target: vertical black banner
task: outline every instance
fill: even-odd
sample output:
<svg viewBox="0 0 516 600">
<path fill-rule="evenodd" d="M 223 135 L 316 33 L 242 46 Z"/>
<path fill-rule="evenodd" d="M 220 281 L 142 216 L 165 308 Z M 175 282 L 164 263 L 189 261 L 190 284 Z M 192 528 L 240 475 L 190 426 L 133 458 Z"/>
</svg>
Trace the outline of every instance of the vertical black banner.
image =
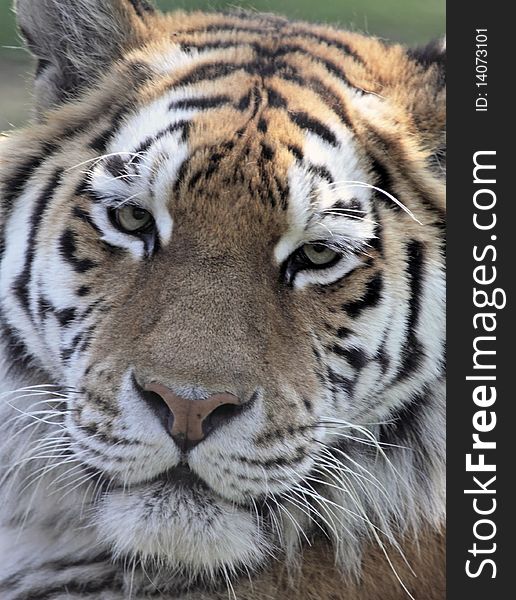
<svg viewBox="0 0 516 600">
<path fill-rule="evenodd" d="M 516 30 L 504 2 L 472 0 L 464 3 L 448 2 L 448 231 L 447 235 L 448 275 L 448 415 L 447 428 L 448 450 L 448 599 L 460 598 L 496 600 L 512 596 L 516 574 L 514 516 L 516 505 L 516 431 L 514 418 L 516 361 L 514 315 L 514 280 L 516 276 L 516 226 L 514 218 L 516 198 L 516 149 L 512 148 L 515 135 L 514 63 Z"/>
</svg>

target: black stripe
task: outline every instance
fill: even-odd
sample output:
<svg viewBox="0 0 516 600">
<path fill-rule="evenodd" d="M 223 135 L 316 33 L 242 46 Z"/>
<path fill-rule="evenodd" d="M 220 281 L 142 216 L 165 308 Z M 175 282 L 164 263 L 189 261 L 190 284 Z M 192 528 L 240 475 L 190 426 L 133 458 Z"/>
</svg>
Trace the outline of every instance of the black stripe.
<svg viewBox="0 0 516 600">
<path fill-rule="evenodd" d="M 82 338 L 82 344 L 80 349 L 79 347 L 80 352 L 84 351 L 88 347 L 92 340 L 96 328 L 96 324 L 93 324 L 88 327 L 83 333 Z"/>
<path fill-rule="evenodd" d="M 43 162 L 58 150 L 57 144 L 47 142 L 40 147 L 40 154 L 33 156 L 14 169 L 13 175 L 9 177 L 2 187 L 2 192 L 4 208 L 4 212 L 2 220 L 0 224 L 0 261 L 5 250 L 5 237 L 4 233 L 6 224 L 9 218 L 15 200 L 23 191 L 26 184 L 29 179 L 40 166 Z"/>
<path fill-rule="evenodd" d="M 226 95 L 217 95 L 219 96 L 207 97 L 201 97 L 172 101 L 169 106 L 169 110 L 192 109 L 197 109 L 202 110 L 219 107 L 232 102 L 231 98 Z"/>
<path fill-rule="evenodd" d="M 74 307 L 64 309 L 60 310 L 54 309 L 53 311 L 59 323 L 62 327 L 65 327 L 71 323 L 75 319 L 77 311 Z"/>
<path fill-rule="evenodd" d="M 69 347 L 61 349 L 61 357 L 63 361 L 67 361 L 72 355 L 76 350 L 81 351 L 78 347 L 79 344 L 93 332 L 95 326 L 91 325 L 83 330 L 79 331 L 73 338 Z M 84 315 L 80 316 L 84 318 Z"/>
<path fill-rule="evenodd" d="M 267 144 L 263 143 L 261 145 L 262 152 L 262 156 L 264 160 L 272 160 L 275 154 L 275 153 L 274 149 Z"/>
<path fill-rule="evenodd" d="M 230 457 L 243 463 L 256 466 L 260 466 L 266 468 L 272 468 L 282 466 L 286 466 L 301 462 L 307 457 L 305 448 L 297 448 L 294 457 L 282 456 L 265 460 L 252 459 L 238 455 L 233 455 Z"/>
<path fill-rule="evenodd" d="M 353 334 L 353 331 L 346 327 L 341 327 L 337 329 L 336 334 L 340 339 L 346 338 Z"/>
<path fill-rule="evenodd" d="M 380 221 L 380 215 L 376 206 L 373 203 L 372 207 L 372 211 L 374 216 L 375 226 L 373 237 L 369 240 L 369 244 L 370 248 L 376 250 L 380 256 L 384 256 L 384 251 L 383 232 L 382 227 Z"/>
<path fill-rule="evenodd" d="M 322 165 L 317 165 L 309 164 L 309 172 L 312 174 L 317 176 L 331 184 L 334 183 L 334 179 L 332 175 L 328 169 Z"/>
<path fill-rule="evenodd" d="M 128 174 L 127 167 L 127 163 L 122 159 L 120 155 L 114 155 L 106 158 L 103 162 L 104 167 L 113 177 L 118 178 L 122 178 Z"/>
<path fill-rule="evenodd" d="M 263 118 L 260 118 L 258 123 L 257 128 L 260 132 L 265 133 L 263 134 L 267 133 L 268 127 L 267 121 L 262 117 Z"/>
<path fill-rule="evenodd" d="M 375 360 L 379 363 L 383 376 L 386 373 L 390 365 L 390 359 L 388 355 L 385 342 L 383 342 L 380 347 L 375 356 Z"/>
<path fill-rule="evenodd" d="M 107 145 L 118 129 L 121 121 L 128 111 L 128 107 L 124 105 L 115 112 L 108 127 L 94 137 L 89 144 L 89 148 L 98 152 L 101 153 L 105 152 Z"/>
<path fill-rule="evenodd" d="M 243 26 L 236 25 L 232 23 L 215 23 L 208 25 L 184 30 L 177 32 L 181 35 L 187 35 L 203 33 L 209 33 L 213 32 L 220 33 L 226 32 L 235 33 L 248 33 L 263 34 L 266 30 L 263 25 L 257 23 L 257 27 Z"/>
<path fill-rule="evenodd" d="M 91 291 L 91 288 L 88 286 L 83 285 L 78 288 L 76 292 L 77 296 L 82 297 L 89 295 Z"/>
<path fill-rule="evenodd" d="M 37 59 L 37 63 L 35 73 L 35 79 L 39 78 L 43 73 L 46 69 L 47 67 L 51 66 L 51 62 L 48 60 L 40 58 L 41 59 Z"/>
<path fill-rule="evenodd" d="M 274 179 L 275 187 L 276 196 L 277 195 L 279 200 L 279 204 L 282 210 L 286 210 L 288 206 L 288 200 L 290 193 L 288 182 L 281 178 L 276 175 Z"/>
<path fill-rule="evenodd" d="M 338 391 L 350 391 L 353 389 L 354 385 L 352 380 L 337 373 L 330 368 L 328 368 L 327 372 L 329 380 L 333 387 Z"/>
<path fill-rule="evenodd" d="M 367 355 L 364 351 L 357 348 L 349 348 L 345 349 L 336 344 L 330 349 L 333 353 L 338 355 L 344 357 L 353 368 L 360 370 L 368 364 L 369 360 Z"/>
<path fill-rule="evenodd" d="M 78 322 L 82 322 L 83 321 L 98 307 L 102 304 L 104 300 L 100 298 L 96 300 L 83 311 L 78 318 Z"/>
<path fill-rule="evenodd" d="M 198 148 L 195 153 L 183 161 L 177 173 L 173 190 L 177 192 L 185 181 L 185 176 L 195 156 L 200 152 L 206 152 L 209 156 L 209 163 L 208 167 L 203 167 L 198 171 L 191 175 L 189 181 L 190 181 L 189 188 L 193 188 L 203 176 L 207 179 L 212 176 L 218 167 L 220 162 L 234 147 L 234 140 L 229 140 L 222 144 L 218 144 L 214 146 L 206 146 Z"/>
<path fill-rule="evenodd" d="M 187 73 L 175 81 L 170 87 L 171 89 L 196 83 L 206 80 L 218 79 L 228 75 L 233 74 L 238 70 L 247 70 L 249 64 L 243 63 L 236 63 L 214 62 L 194 67 Z"/>
<path fill-rule="evenodd" d="M 42 145 L 39 154 L 31 157 L 15 169 L 13 174 L 7 181 L 5 186 L 3 186 L 3 201 L 6 205 L 10 205 L 21 193 L 27 181 L 39 167 L 43 162 L 47 158 L 58 150 L 58 144 L 48 142 Z"/>
<path fill-rule="evenodd" d="M 209 156 L 208 164 L 207 167 L 203 168 L 201 173 L 205 179 L 209 179 L 216 171 L 219 167 L 221 161 L 225 156 L 217 151 Z"/>
<path fill-rule="evenodd" d="M 430 397 L 427 391 L 423 391 L 410 399 L 408 403 L 389 416 L 388 422 L 379 426 L 379 430 L 378 439 L 380 443 L 395 445 L 408 445 L 405 442 L 418 432 L 420 420 L 423 412 L 430 404 Z"/>
<path fill-rule="evenodd" d="M 322 356 L 321 353 L 318 348 L 314 345 L 311 346 L 312 351 L 317 363 L 319 364 L 321 361 Z"/>
<path fill-rule="evenodd" d="M 29 286 L 36 247 L 38 232 L 45 212 L 56 188 L 59 184 L 63 173 L 63 168 L 58 168 L 54 172 L 36 201 L 34 207 L 30 220 L 30 227 L 28 237 L 24 268 L 20 275 L 16 279 L 13 288 L 18 299 L 27 312 L 29 311 L 30 297 L 29 290 Z"/>
<path fill-rule="evenodd" d="M 346 110 L 343 98 L 334 93 L 331 89 L 318 79 L 311 77 L 306 82 L 307 87 L 313 90 L 328 107 L 336 114 L 343 124 L 347 125 L 350 129 L 354 129 L 353 123 Z"/>
<path fill-rule="evenodd" d="M 0 337 L 2 341 L 2 348 L 4 349 L 9 360 L 14 365 L 21 365 L 27 361 L 29 356 L 28 348 L 22 340 L 22 334 L 9 325 L 5 319 L 0 316 Z"/>
<path fill-rule="evenodd" d="M 342 309 L 350 316 L 355 317 L 359 316 L 362 311 L 366 308 L 376 306 L 380 300 L 383 287 L 383 280 L 381 274 L 377 273 L 373 278 L 368 281 L 362 298 L 342 305 Z"/>
<path fill-rule="evenodd" d="M 289 152 L 291 152 L 298 161 L 301 162 L 304 160 L 304 156 L 302 150 L 299 146 L 292 145 L 288 145 L 287 148 Z"/>
<path fill-rule="evenodd" d="M 360 55 L 346 43 L 336 39 L 327 37 L 321 34 L 304 30 L 298 31 L 292 31 L 290 35 L 298 37 L 310 39 L 327 45 L 338 50 L 352 58 L 359 63 L 363 64 L 364 62 Z"/>
<path fill-rule="evenodd" d="M 97 234 L 101 235 L 102 233 L 101 229 L 96 225 L 91 216 L 90 213 L 75 205 L 72 211 L 73 216 L 83 221 L 89 225 Z"/>
<path fill-rule="evenodd" d="M 40 321 L 43 321 L 46 317 L 48 313 L 54 313 L 54 308 L 50 301 L 42 294 L 40 294 L 38 300 L 38 313 Z"/>
<path fill-rule="evenodd" d="M 340 199 L 336 201 L 333 205 L 322 213 L 327 212 L 334 217 L 336 212 L 340 216 L 347 216 L 355 219 L 358 218 L 362 218 L 367 213 L 363 209 L 363 207 L 359 201 L 354 198 L 349 199 L 351 200 L 344 200 Z"/>
<path fill-rule="evenodd" d="M 261 102 L 262 97 L 258 86 L 253 86 L 248 94 L 244 95 L 237 104 L 236 108 L 241 111 L 246 111 L 252 104 L 253 110 L 249 118 L 250 120 L 254 118 L 258 112 Z"/>
<path fill-rule="evenodd" d="M 304 112 L 294 112 L 289 114 L 292 121 L 299 127 L 309 131 L 317 135 L 333 146 L 338 147 L 337 137 L 331 132 L 331 130 L 318 120 L 310 116 Z"/>
<path fill-rule="evenodd" d="M 287 108 L 287 102 L 283 96 L 276 90 L 273 88 L 269 87 L 266 89 L 268 98 L 268 105 L 273 108 Z"/>
<path fill-rule="evenodd" d="M 237 48 L 249 47 L 253 44 L 238 40 L 218 40 L 199 42 L 193 40 L 180 42 L 179 46 L 182 51 L 188 52 L 189 50 L 194 49 L 201 51 L 223 49 L 238 47 Z"/>
<path fill-rule="evenodd" d="M 161 130 L 154 135 L 147 138 L 136 147 L 134 151 L 135 153 L 140 154 L 146 152 L 157 141 L 166 135 L 171 134 L 182 129 L 183 131 L 181 141 L 186 141 L 191 123 L 190 121 L 181 120 L 174 123 L 170 124 L 165 128 Z M 138 163 L 141 159 L 141 157 L 136 157 L 133 161 L 133 163 Z"/>
<path fill-rule="evenodd" d="M 201 179 L 206 181 L 212 177 L 219 167 L 221 161 L 224 157 L 223 153 L 214 152 L 209 158 L 207 166 L 200 169 L 191 175 L 188 181 L 188 188 L 191 192 Z M 175 189 L 179 189 L 185 172 L 188 165 L 188 160 L 183 163 L 185 167 L 184 171 L 181 169 L 177 179 Z"/>
<path fill-rule="evenodd" d="M 179 191 L 184 182 L 185 176 L 190 166 L 190 162 L 193 157 L 190 157 L 190 161 L 189 159 L 184 160 L 178 170 L 176 176 L 176 180 L 173 189 L 176 194 Z M 198 178 L 193 175 L 194 178 L 198 180 Z"/>
<path fill-rule="evenodd" d="M 94 136 L 88 145 L 89 148 L 99 153 L 103 154 L 108 144 L 118 129 L 123 118 L 135 108 L 135 102 L 125 95 L 121 104 L 119 104 L 119 94 L 117 98 L 109 97 L 94 115 L 88 115 L 87 120 L 81 127 L 86 131 L 91 128 L 91 124 L 105 119 L 111 115 L 110 124 L 100 132 Z M 133 61 L 125 64 L 123 69 L 127 72 L 123 74 L 124 81 L 131 81 L 131 91 L 135 98 L 139 90 L 155 73 L 148 64 L 140 61 Z M 78 132 L 78 126 L 64 131 L 60 137 L 64 138 Z"/>
<path fill-rule="evenodd" d="M 75 196 L 90 196 L 91 192 L 89 180 L 89 176 L 83 178 L 77 186 L 74 193 Z"/>
<path fill-rule="evenodd" d="M 322 103 L 326 104 L 339 118 L 345 124 L 353 130 L 353 124 L 347 113 L 343 99 L 335 93 L 324 83 L 316 77 L 308 77 L 298 72 L 296 67 L 290 66 L 284 66 L 281 71 L 276 74 L 285 80 L 297 84 L 300 88 L 309 89 L 317 95 Z"/>
<path fill-rule="evenodd" d="M 96 325 L 91 325 L 84 330 L 78 333 L 74 338 L 69 348 L 64 349 L 60 352 L 63 360 L 67 360 L 71 357 L 74 352 L 77 352 L 79 355 L 88 349 L 91 343 L 95 329 Z"/>
<path fill-rule="evenodd" d="M 70 358 L 75 350 L 75 345 L 70 347 L 62 350 L 60 354 L 61 355 L 61 359 L 63 362 L 67 362 Z"/>
<path fill-rule="evenodd" d="M 423 349 L 421 342 L 417 339 L 416 328 L 418 323 L 422 298 L 422 289 L 424 258 L 423 244 L 417 240 L 411 240 L 407 246 L 407 265 L 406 272 L 410 289 L 409 310 L 407 320 L 407 336 L 405 346 L 402 353 L 402 363 L 396 379 L 398 381 L 407 377 L 419 366 L 421 356 Z"/>
<path fill-rule="evenodd" d="M 198 171 L 191 176 L 188 183 L 188 187 L 189 191 L 191 191 L 195 188 L 199 181 L 203 178 L 204 174 L 204 170 L 203 169 L 199 169 Z"/>
<path fill-rule="evenodd" d="M 91 269 L 97 266 L 97 263 L 89 259 L 81 259 L 77 257 L 76 234 L 71 230 L 66 228 L 60 239 L 60 252 L 63 257 L 73 268 L 77 272 L 82 273 Z"/>
<path fill-rule="evenodd" d="M 395 189 L 394 191 L 393 179 L 387 167 L 376 157 L 371 157 L 372 170 L 376 178 L 376 186 L 395 196 Z M 374 198 L 383 204 L 397 211 L 402 211 L 403 209 L 396 203 L 381 193 L 378 192 L 374 194 Z"/>
<path fill-rule="evenodd" d="M 410 283 L 410 308 L 408 320 L 408 329 L 414 333 L 419 317 L 421 302 L 422 282 L 424 258 L 424 250 L 422 242 L 418 240 L 411 240 L 407 246 L 407 273 Z"/>
</svg>

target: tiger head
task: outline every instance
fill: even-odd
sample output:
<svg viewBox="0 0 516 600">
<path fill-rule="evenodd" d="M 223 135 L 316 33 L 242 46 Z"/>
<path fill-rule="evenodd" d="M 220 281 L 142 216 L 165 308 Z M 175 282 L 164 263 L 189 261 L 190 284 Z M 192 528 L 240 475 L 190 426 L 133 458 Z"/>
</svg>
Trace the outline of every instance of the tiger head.
<svg viewBox="0 0 516 600">
<path fill-rule="evenodd" d="M 116 558 L 148 559 L 192 580 L 263 567 L 272 555 L 292 555 L 306 538 L 324 529 L 344 567 L 356 564 L 362 542 L 380 531 L 389 538 L 426 523 L 438 527 L 443 517 L 443 236 L 444 79 L 442 47 L 413 51 L 354 33 L 258 14 L 158 13 L 142 0 L 17 0 L 19 28 L 39 62 L 35 82 L 36 123 L 3 142 L 0 161 L 2 253 L 0 298 L 6 390 L 23 389 L 1 411 L 22 411 L 27 420 L 12 418 L 2 452 L 35 460 L 9 472 L 8 519 L 41 523 L 53 513 L 83 527 Z M 38 442 L 18 451 L 27 436 Z M 32 492 L 41 500 L 26 508 Z"/>
</svg>

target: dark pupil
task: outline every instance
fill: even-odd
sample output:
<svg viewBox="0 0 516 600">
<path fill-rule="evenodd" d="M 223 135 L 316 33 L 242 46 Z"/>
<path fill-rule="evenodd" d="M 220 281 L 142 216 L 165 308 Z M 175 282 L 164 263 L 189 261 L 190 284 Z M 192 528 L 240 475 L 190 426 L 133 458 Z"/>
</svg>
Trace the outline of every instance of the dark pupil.
<svg viewBox="0 0 516 600">
<path fill-rule="evenodd" d="M 147 213 L 148 212 L 144 210 L 139 208 L 133 208 L 132 214 L 135 219 L 138 220 L 144 220 L 146 217 Z"/>
<path fill-rule="evenodd" d="M 326 249 L 326 247 L 322 245 L 318 244 L 314 244 L 312 247 L 312 248 L 315 252 L 320 253 L 324 252 Z"/>
</svg>

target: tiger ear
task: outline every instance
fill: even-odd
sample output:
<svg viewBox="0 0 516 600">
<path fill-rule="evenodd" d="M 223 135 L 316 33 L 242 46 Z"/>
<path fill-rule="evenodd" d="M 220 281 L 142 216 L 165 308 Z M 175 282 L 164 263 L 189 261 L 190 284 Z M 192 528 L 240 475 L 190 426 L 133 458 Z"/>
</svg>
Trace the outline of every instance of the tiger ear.
<svg viewBox="0 0 516 600">
<path fill-rule="evenodd" d="M 122 56 L 124 51 L 139 44 L 145 28 L 145 23 L 153 8 L 146 0 L 15 0 L 15 7 L 19 29 L 29 49 L 38 61 L 35 82 L 35 92 L 36 110 L 39 114 L 45 110 L 73 97 L 90 84 L 113 62 Z"/>
<path fill-rule="evenodd" d="M 417 65 L 416 76 L 411 79 L 409 98 L 410 108 L 425 145 L 431 151 L 432 160 L 435 165 L 435 170 L 442 174 L 446 158 L 446 38 L 433 41 L 425 46 L 409 50 L 408 55 Z"/>
<path fill-rule="evenodd" d="M 446 37 L 434 40 L 427 45 L 409 50 L 409 55 L 421 65 L 428 68 L 433 65 L 445 72 L 446 66 Z"/>
</svg>

